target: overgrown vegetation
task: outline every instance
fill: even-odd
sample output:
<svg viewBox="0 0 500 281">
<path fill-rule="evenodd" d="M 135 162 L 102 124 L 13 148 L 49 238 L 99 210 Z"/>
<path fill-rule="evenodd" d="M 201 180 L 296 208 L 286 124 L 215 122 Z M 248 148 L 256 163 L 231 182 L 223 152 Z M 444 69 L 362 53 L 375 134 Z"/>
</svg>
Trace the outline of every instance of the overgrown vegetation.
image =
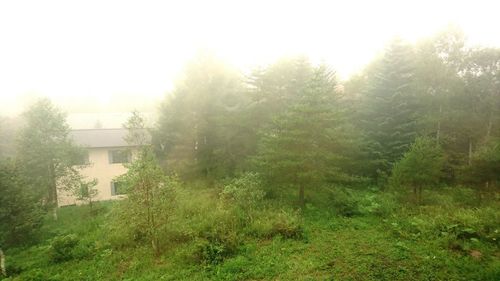
<svg viewBox="0 0 500 281">
<path fill-rule="evenodd" d="M 415 45 L 395 39 L 380 59 L 374 62 L 361 74 L 340 85 L 331 67 L 313 64 L 303 57 L 284 59 L 245 77 L 212 57 L 201 57 L 187 66 L 185 75 L 162 106 L 156 127 L 148 131 L 137 111 L 126 124 L 133 161 L 127 165 L 128 172 L 117 179 L 127 191 L 127 197 L 120 201 L 95 203 L 92 213 L 85 211 L 86 206 L 63 207 L 58 222 L 42 216 L 57 203 L 57 188 L 80 191 L 83 198 L 91 203 L 93 182 L 84 180 L 71 163 L 80 151 L 70 141 L 64 115 L 46 100 L 38 102 L 25 115 L 28 121 L 19 141 L 19 155 L 0 170 L 0 248 L 5 253 L 6 269 L 2 277 L 7 280 L 429 280 L 500 280 L 499 137 L 500 50 L 466 48 L 463 34 L 457 30 L 450 30 Z"/>
</svg>

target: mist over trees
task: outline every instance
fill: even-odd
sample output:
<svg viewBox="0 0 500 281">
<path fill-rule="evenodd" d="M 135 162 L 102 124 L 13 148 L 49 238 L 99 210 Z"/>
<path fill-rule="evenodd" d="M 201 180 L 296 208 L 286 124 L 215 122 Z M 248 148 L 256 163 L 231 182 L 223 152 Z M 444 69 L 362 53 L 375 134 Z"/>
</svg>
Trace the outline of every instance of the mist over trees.
<svg viewBox="0 0 500 281">
<path fill-rule="evenodd" d="M 306 272 L 311 279 L 338 274 L 346 279 L 397 280 L 447 279 L 494 280 L 498 273 L 498 240 L 500 161 L 500 48 L 469 47 L 461 30 L 451 28 L 411 45 L 398 37 L 389 42 L 384 52 L 359 73 L 344 82 L 337 78 L 334 66 L 313 63 L 305 56 L 287 57 L 244 74 L 211 55 L 200 55 L 186 65 L 183 75 L 159 107 L 156 125 L 149 129 L 138 111 L 123 125 L 130 132 L 127 137 L 133 157 L 126 173 L 114 179 L 126 194 L 118 202 L 96 203 L 96 181 L 83 178 L 75 164 L 83 151 L 70 140 L 66 116 L 47 99 L 39 100 L 23 114 L 18 136 L 14 138 L 8 129 L 1 132 L 0 150 L 16 146 L 16 152 L 0 151 L 0 249 L 2 261 L 12 255 L 19 259 L 3 275 L 13 276 L 25 274 L 34 280 L 48 280 L 64 266 L 73 276 L 82 276 L 83 269 L 92 280 L 123 279 L 127 270 L 131 280 L 143 273 L 138 265 L 163 269 L 149 274 L 148 280 L 188 280 L 195 275 L 201 280 L 250 280 L 273 279 L 290 280 Z M 83 206 L 60 209 L 67 217 L 62 225 L 46 218 L 49 212 L 57 218 L 59 190 L 72 191 L 94 211 L 82 215 Z M 28 248 L 38 256 L 48 256 L 49 263 L 37 261 L 20 266 L 26 258 L 23 248 L 38 242 L 44 245 Z M 79 217 L 81 225 L 68 227 L 75 217 Z"/>
<path fill-rule="evenodd" d="M 389 43 L 384 53 L 359 74 L 344 82 L 345 90 L 341 91 L 333 69 L 325 65 L 314 66 L 304 57 L 283 59 L 269 66 L 258 69 L 246 76 L 240 75 L 212 57 L 195 60 L 187 67 L 184 79 L 162 105 L 158 124 L 154 132 L 154 143 L 166 172 L 179 172 L 186 179 L 202 178 L 216 180 L 246 171 L 261 171 L 270 182 L 278 183 L 282 178 L 299 185 L 303 176 L 305 182 L 315 185 L 322 182 L 346 182 L 362 178 L 384 184 L 390 175 L 392 169 L 408 150 L 418 136 L 430 138 L 444 151 L 445 161 L 440 181 L 447 184 L 459 183 L 466 172 L 464 167 L 472 165 L 475 153 L 500 137 L 499 117 L 500 65 L 498 49 L 467 47 L 464 34 L 459 30 L 451 28 L 413 45 L 397 38 Z"/>
</svg>

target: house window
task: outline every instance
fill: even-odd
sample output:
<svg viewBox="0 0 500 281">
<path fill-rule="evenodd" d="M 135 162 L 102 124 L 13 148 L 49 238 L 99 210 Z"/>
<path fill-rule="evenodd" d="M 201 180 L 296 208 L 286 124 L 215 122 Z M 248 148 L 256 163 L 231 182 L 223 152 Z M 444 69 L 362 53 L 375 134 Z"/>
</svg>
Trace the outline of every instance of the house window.
<svg viewBox="0 0 500 281">
<path fill-rule="evenodd" d="M 89 158 L 89 152 L 85 150 L 80 154 L 76 156 L 74 161 L 74 165 L 86 165 L 90 163 Z"/>
<path fill-rule="evenodd" d="M 117 195 L 121 195 L 126 194 L 126 192 L 125 187 L 123 183 L 118 181 L 112 181 L 111 184 L 111 195 L 113 196 Z"/>
<path fill-rule="evenodd" d="M 128 150 L 110 150 L 108 156 L 109 154 L 109 163 L 113 164 L 114 163 L 128 163 L 130 158 L 130 154 Z"/>
</svg>

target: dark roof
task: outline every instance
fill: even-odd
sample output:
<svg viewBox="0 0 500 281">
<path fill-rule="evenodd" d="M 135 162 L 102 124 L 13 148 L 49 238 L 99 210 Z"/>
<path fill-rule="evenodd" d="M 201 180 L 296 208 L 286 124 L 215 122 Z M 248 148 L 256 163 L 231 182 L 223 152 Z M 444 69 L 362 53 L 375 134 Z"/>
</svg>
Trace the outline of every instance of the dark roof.
<svg viewBox="0 0 500 281">
<path fill-rule="evenodd" d="M 74 130 L 70 132 L 70 135 L 76 144 L 81 146 L 94 148 L 103 147 L 122 147 L 129 146 L 124 139 L 128 132 L 126 129 L 120 129 L 92 129 Z"/>
</svg>

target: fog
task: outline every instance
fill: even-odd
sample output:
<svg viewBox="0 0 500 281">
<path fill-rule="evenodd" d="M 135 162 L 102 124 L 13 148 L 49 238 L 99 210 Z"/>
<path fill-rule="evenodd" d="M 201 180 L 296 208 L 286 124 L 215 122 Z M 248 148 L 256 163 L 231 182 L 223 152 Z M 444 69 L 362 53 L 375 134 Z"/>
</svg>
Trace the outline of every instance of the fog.
<svg viewBox="0 0 500 281">
<path fill-rule="evenodd" d="M 134 109 L 147 112 L 154 111 L 158 103 L 171 90 L 187 62 L 200 52 L 210 52 L 243 72 L 271 63 L 283 56 L 305 54 L 314 62 L 325 62 L 334 67 L 341 79 L 346 79 L 358 71 L 383 50 L 389 40 L 395 36 L 414 42 L 424 37 L 429 36 L 451 24 L 459 26 L 468 36 L 468 43 L 486 46 L 500 46 L 498 7 L 497 1 L 446 1 L 201 1 L 84 1 L 80 2 L 56 1 L 1 1 L 0 9 L 0 116 L 14 116 L 21 112 L 36 97 L 47 96 L 68 113 L 98 112 L 125 112 Z"/>
</svg>

